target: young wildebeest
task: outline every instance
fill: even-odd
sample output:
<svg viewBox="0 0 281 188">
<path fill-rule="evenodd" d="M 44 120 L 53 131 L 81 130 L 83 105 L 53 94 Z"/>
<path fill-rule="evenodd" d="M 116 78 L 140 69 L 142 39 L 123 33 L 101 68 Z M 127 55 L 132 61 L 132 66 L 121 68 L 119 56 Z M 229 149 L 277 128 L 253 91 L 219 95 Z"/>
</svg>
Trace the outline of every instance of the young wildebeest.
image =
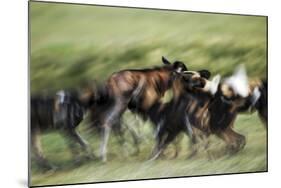
<svg viewBox="0 0 281 188">
<path fill-rule="evenodd" d="M 166 58 L 162 57 L 162 61 L 164 64 L 164 66 L 153 68 L 148 69 L 132 70 L 123 70 L 112 74 L 107 81 L 105 85 L 105 89 L 107 98 L 108 98 L 106 102 L 99 105 L 99 121 L 102 126 L 103 130 L 103 140 L 101 144 L 101 155 L 104 162 L 107 160 L 106 154 L 107 150 L 107 144 L 109 137 L 110 131 L 112 127 L 120 122 L 121 116 L 127 108 L 129 103 L 134 100 L 138 105 L 138 107 L 142 109 L 148 109 L 159 100 L 170 87 L 173 80 L 173 72 L 182 72 L 187 70 L 186 66 L 181 62 L 177 61 L 171 64 Z"/>
<path fill-rule="evenodd" d="M 174 90 L 178 93 L 175 98 L 173 105 L 177 107 L 169 111 L 161 124 L 158 136 L 158 140 L 154 154 L 154 159 L 158 157 L 159 155 L 172 140 L 176 137 L 180 130 L 184 130 L 187 125 L 190 124 L 197 129 L 201 130 L 207 138 L 210 134 L 214 134 L 225 141 L 227 145 L 227 151 L 231 153 L 235 153 L 242 149 L 246 145 L 246 140 L 244 136 L 235 132 L 233 129 L 234 122 L 237 116 L 239 108 L 244 105 L 250 92 L 248 86 L 246 73 L 244 69 L 240 68 L 234 75 L 220 83 L 216 89 L 211 89 L 212 93 L 204 91 L 201 89 L 197 89 L 197 92 L 184 89 L 180 89 Z M 197 140 L 196 135 L 193 135 L 192 140 L 192 144 L 196 144 Z M 197 150 L 193 150 L 191 156 L 195 154 Z M 216 84 L 220 80 L 216 77 Z M 254 94 L 253 98 L 257 98 Z M 183 107 L 179 106 L 182 104 L 184 105 Z M 205 147 L 207 148 L 208 143 Z M 205 77 L 207 78 L 211 75 Z"/>
<path fill-rule="evenodd" d="M 49 169 L 54 167 L 47 160 L 44 156 L 41 146 L 40 135 L 45 132 L 55 130 L 61 133 L 68 138 L 68 143 L 73 155 L 78 156 L 78 152 L 75 147 L 75 143 L 79 143 L 89 156 L 91 155 L 90 150 L 86 142 L 80 136 L 75 129 L 83 119 L 86 110 L 84 106 L 81 102 L 76 94 L 71 92 L 63 91 L 59 91 L 56 95 L 52 97 L 42 96 L 31 96 L 31 144 L 34 154 L 36 161 L 43 167 Z"/>
</svg>

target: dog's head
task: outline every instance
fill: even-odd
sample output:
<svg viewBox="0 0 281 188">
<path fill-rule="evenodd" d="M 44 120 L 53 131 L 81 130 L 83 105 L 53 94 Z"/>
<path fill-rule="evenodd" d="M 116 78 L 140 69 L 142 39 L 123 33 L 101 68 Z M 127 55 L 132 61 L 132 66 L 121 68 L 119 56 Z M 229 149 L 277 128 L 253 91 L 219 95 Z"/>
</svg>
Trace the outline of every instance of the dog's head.
<svg viewBox="0 0 281 188">
<path fill-rule="evenodd" d="M 188 70 L 186 66 L 183 62 L 179 61 L 176 61 L 172 63 L 166 58 L 163 55 L 162 57 L 162 62 L 165 66 L 166 67 L 177 73 L 181 73 Z"/>
<path fill-rule="evenodd" d="M 240 65 L 234 72 L 231 76 L 225 79 L 224 80 L 221 85 L 221 91 L 224 97 L 231 98 L 239 97 L 244 98 L 248 97 L 249 93 L 249 88 L 248 79 L 245 67 L 242 65 Z"/>
<path fill-rule="evenodd" d="M 227 103 L 230 104 L 236 109 L 243 106 L 249 99 L 250 98 L 255 104 L 255 102 L 259 97 L 259 91 L 256 89 L 251 89 L 249 85 L 248 78 L 245 67 L 241 65 L 236 68 L 236 69 L 232 75 L 224 79 L 221 83 L 218 90 L 217 97 L 220 97 L 223 102 L 223 103 Z"/>
<path fill-rule="evenodd" d="M 183 84 L 187 92 L 197 92 L 208 93 L 212 95 L 214 95 L 217 91 L 220 80 L 220 75 L 218 75 L 214 76 L 212 80 L 209 80 L 211 76 L 211 75 L 210 71 L 206 70 L 201 70 L 197 71 L 185 71 L 183 74 Z"/>
</svg>

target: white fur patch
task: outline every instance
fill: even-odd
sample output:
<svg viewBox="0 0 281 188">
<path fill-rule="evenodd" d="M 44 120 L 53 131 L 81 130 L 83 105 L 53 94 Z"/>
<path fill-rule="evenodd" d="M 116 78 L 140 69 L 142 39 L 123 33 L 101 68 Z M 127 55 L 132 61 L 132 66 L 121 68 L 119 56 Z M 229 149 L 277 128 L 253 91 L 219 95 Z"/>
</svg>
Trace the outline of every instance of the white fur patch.
<svg viewBox="0 0 281 188">
<path fill-rule="evenodd" d="M 59 97 L 58 98 L 59 103 L 63 103 L 65 99 L 65 91 L 61 90 L 55 94 Z"/>
<path fill-rule="evenodd" d="M 177 74 L 178 73 L 181 73 L 182 72 L 182 68 L 180 67 L 176 69 Z"/>
<path fill-rule="evenodd" d="M 213 96 L 216 92 L 217 92 L 219 83 L 220 83 L 221 77 L 219 74 L 215 76 L 214 76 L 211 82 L 210 91 Z"/>
<path fill-rule="evenodd" d="M 234 92 L 242 97 L 247 97 L 249 95 L 249 91 L 248 80 L 246 70 L 244 66 L 245 65 L 240 65 L 236 70 L 233 75 L 225 80 L 225 83 L 229 85 L 234 91 Z"/>
<path fill-rule="evenodd" d="M 213 77 L 212 81 L 206 80 L 206 83 L 203 89 L 204 91 L 209 92 L 213 95 L 217 92 L 219 83 L 220 83 L 221 76 L 219 75 L 215 75 L 217 76 Z"/>
<path fill-rule="evenodd" d="M 254 105 L 255 105 L 259 98 L 260 98 L 261 94 L 261 93 L 258 87 L 255 87 L 253 93 L 251 100 L 253 106 Z"/>
</svg>

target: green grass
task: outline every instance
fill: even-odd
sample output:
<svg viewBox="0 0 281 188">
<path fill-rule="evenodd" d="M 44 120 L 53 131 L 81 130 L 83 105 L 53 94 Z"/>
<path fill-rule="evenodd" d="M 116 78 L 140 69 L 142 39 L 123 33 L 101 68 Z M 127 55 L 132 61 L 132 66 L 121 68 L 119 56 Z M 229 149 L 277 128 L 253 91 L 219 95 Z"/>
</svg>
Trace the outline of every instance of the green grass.
<svg viewBox="0 0 281 188">
<path fill-rule="evenodd" d="M 89 80 L 96 80 L 103 81 L 112 73 L 121 69 L 150 67 L 161 64 L 161 56 L 165 56 L 172 60 L 179 60 L 184 61 L 190 70 L 208 69 L 214 74 L 229 75 L 238 64 L 245 64 L 250 77 L 266 78 L 266 17 L 258 17 L 192 13 L 133 9 L 120 9 L 105 7 L 39 3 L 31 2 L 30 6 L 31 58 L 30 69 L 31 93 L 37 93 L 52 92 L 62 88 L 75 88 Z M 146 162 L 154 143 L 149 125 L 144 126 L 140 125 L 145 138 L 142 144 L 141 153 L 137 156 L 127 156 L 124 152 L 124 148 L 117 144 L 115 136 L 111 137 L 109 148 L 109 163 L 103 164 L 99 161 L 91 161 L 79 166 L 74 166 L 70 153 L 63 138 L 54 132 L 43 136 L 43 147 L 49 160 L 63 168 L 55 173 L 44 173 L 32 162 L 32 185 L 55 184 L 143 178 L 197 175 L 223 173 L 262 171 L 266 170 L 266 132 L 256 115 L 240 115 L 235 124 L 235 130 L 247 137 L 247 145 L 240 153 L 231 157 L 223 157 L 209 161 L 203 150 L 195 159 L 186 159 L 188 152 L 188 140 L 185 136 L 181 143 L 182 149 L 179 157 L 174 160 L 163 159 L 150 163 Z M 97 135 L 86 132 L 83 124 L 80 128 L 80 132 L 90 143 L 96 154 L 98 153 L 99 140 Z M 212 138 L 212 148 L 218 152 L 223 151 L 224 145 L 218 139 Z"/>
<path fill-rule="evenodd" d="M 35 92 L 43 90 L 55 90 L 66 87 L 75 87 L 85 80 L 104 80 L 113 72 L 121 69 L 150 67 L 161 64 L 161 55 L 167 56 L 170 60 L 183 60 L 190 69 L 208 68 L 213 74 L 229 75 L 238 64 L 245 64 L 251 77 L 266 77 L 266 17 L 259 17 L 239 16 L 160 11 L 132 9 L 119 9 L 107 7 L 79 6 L 56 4 L 45 4 L 32 2 L 30 11 L 31 25 L 31 91 Z"/>
<path fill-rule="evenodd" d="M 211 143 L 210 150 L 214 158 L 209 160 L 207 153 L 201 149 L 198 155 L 192 159 L 187 159 L 189 152 L 189 140 L 185 135 L 181 142 L 181 150 L 179 156 L 175 159 L 171 160 L 171 154 L 174 150 L 173 146 L 167 147 L 166 156 L 158 160 L 151 162 L 147 161 L 154 143 L 152 136 L 152 132 L 149 128 L 149 123 L 141 127 L 143 139 L 141 146 L 141 152 L 137 156 L 131 155 L 133 151 L 132 145 L 128 143 L 125 147 L 118 144 L 114 135 L 110 138 L 109 149 L 109 159 L 108 163 L 104 164 L 100 161 L 87 161 L 78 167 L 74 165 L 69 150 L 64 142 L 63 137 L 55 133 L 51 133 L 43 136 L 43 147 L 48 158 L 52 163 L 62 168 L 57 171 L 50 173 L 42 172 L 34 163 L 32 170 L 32 185 L 56 184 L 90 182 L 137 179 L 185 176 L 230 173 L 263 171 L 267 170 L 266 155 L 266 131 L 256 115 L 240 115 L 235 125 L 237 131 L 247 137 L 247 144 L 245 148 L 237 154 L 233 156 L 216 156 L 223 151 L 225 146 L 222 141 L 215 137 L 211 137 Z M 84 125 L 80 127 L 80 133 L 90 142 L 95 154 L 98 154 L 100 140 L 96 134 L 91 134 L 83 130 Z M 129 155 L 125 152 L 128 151 Z"/>
</svg>

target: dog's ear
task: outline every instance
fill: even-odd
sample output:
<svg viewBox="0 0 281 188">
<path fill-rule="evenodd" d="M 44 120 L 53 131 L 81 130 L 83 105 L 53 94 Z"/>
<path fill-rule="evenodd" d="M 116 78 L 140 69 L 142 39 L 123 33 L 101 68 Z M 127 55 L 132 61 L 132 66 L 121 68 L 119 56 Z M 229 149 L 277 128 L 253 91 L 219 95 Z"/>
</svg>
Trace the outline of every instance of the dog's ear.
<svg viewBox="0 0 281 188">
<path fill-rule="evenodd" d="M 180 73 L 184 73 L 182 72 L 188 71 L 188 70 L 184 63 L 180 61 L 175 61 L 173 64 L 173 68 L 175 72 Z"/>
<path fill-rule="evenodd" d="M 208 79 L 211 77 L 211 73 L 207 70 L 199 70 L 198 73 L 199 73 L 201 77 Z"/>
<path fill-rule="evenodd" d="M 228 85 L 228 86 L 234 90 L 234 92 L 242 97 L 247 97 L 249 94 L 249 87 L 248 78 L 245 66 L 243 65 L 239 65 L 231 76 L 226 79 L 225 79 L 224 83 Z"/>
<path fill-rule="evenodd" d="M 172 64 L 168 61 L 170 60 L 168 60 L 163 56 L 162 55 L 162 60 L 163 64 L 168 65 Z"/>
</svg>

